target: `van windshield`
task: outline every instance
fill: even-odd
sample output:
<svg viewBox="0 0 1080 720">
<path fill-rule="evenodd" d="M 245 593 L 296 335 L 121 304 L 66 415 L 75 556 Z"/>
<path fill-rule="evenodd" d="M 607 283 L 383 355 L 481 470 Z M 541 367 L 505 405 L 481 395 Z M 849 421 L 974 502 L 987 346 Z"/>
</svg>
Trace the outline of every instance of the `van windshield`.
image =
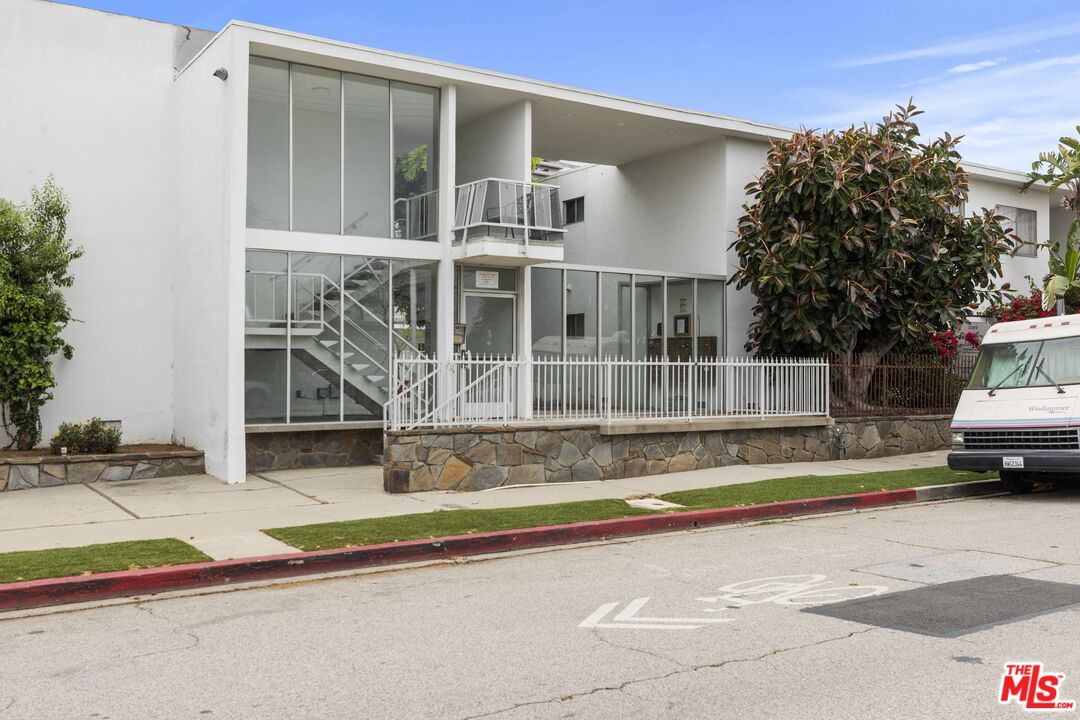
<svg viewBox="0 0 1080 720">
<path fill-rule="evenodd" d="M 1046 378 L 1046 374 L 1059 384 L 1080 384 L 1080 336 L 1039 341 L 985 345 L 977 358 L 968 389 L 991 389 L 998 386 L 1005 388 L 1047 386 L 1053 384 Z M 1041 362 L 1044 375 L 1035 371 L 1035 366 Z"/>
</svg>

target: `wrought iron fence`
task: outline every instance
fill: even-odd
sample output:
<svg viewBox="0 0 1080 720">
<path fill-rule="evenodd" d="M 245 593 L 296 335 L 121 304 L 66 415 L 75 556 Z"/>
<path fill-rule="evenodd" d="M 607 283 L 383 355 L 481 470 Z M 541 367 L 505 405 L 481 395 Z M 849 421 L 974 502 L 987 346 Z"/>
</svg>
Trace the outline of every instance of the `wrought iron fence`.
<svg viewBox="0 0 1080 720">
<path fill-rule="evenodd" d="M 954 410 L 960 394 L 970 378 L 976 357 L 975 353 L 959 353 L 954 358 L 944 359 L 934 355 L 889 355 L 877 360 L 869 355 L 857 355 L 852 358 L 830 357 L 830 412 L 833 417 L 839 418 L 874 415 L 883 416 L 900 416 L 926 414 L 951 414 Z"/>
</svg>

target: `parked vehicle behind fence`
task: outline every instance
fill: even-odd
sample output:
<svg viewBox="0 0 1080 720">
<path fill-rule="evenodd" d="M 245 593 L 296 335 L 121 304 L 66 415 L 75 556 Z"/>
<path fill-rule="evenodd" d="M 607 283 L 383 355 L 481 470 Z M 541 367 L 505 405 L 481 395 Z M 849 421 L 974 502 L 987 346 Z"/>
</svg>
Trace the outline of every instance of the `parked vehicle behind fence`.
<svg viewBox="0 0 1080 720">
<path fill-rule="evenodd" d="M 999 471 L 1003 485 L 1011 492 L 1028 492 L 1039 482 L 1057 482 L 1080 473 L 1080 314 L 995 324 L 986 335 L 969 382 L 961 396 L 952 420 L 953 449 L 948 458 L 948 465 L 955 470 Z"/>
</svg>

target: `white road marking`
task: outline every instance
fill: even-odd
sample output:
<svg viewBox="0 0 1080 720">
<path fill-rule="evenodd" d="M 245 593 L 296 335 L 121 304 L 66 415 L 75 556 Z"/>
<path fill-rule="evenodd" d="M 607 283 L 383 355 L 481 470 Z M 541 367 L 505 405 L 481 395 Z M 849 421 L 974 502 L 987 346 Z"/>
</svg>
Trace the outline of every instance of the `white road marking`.
<svg viewBox="0 0 1080 720">
<path fill-rule="evenodd" d="M 720 588 L 721 595 L 697 598 L 701 602 L 715 603 L 724 602 L 729 607 L 742 607 L 755 604 L 772 603 L 780 605 L 821 605 L 882 594 L 888 590 L 887 586 L 867 585 L 828 586 L 828 576 L 814 574 L 769 577 L 735 583 Z M 726 608 L 718 608 L 705 611 L 720 612 Z"/>
<path fill-rule="evenodd" d="M 612 629 L 684 630 L 698 629 L 707 624 L 733 622 L 734 618 L 672 618 L 640 617 L 636 615 L 651 598 L 644 597 L 635 599 L 626 604 L 626 607 L 612 618 L 613 622 L 604 623 L 600 622 L 619 606 L 618 602 L 606 603 L 602 605 L 578 625 L 583 628 Z"/>
</svg>

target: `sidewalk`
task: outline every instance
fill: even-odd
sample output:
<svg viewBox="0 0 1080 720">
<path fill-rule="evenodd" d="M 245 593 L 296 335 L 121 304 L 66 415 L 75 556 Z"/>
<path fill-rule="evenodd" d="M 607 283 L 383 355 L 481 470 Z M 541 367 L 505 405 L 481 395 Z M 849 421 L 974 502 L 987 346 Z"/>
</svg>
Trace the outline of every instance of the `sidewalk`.
<svg viewBox="0 0 1080 720">
<path fill-rule="evenodd" d="M 500 508 L 596 499 L 623 498 L 801 475 L 833 475 L 944 466 L 947 451 L 874 459 L 727 467 L 655 476 L 593 482 L 511 487 L 472 493 L 436 491 L 392 496 L 382 490 L 382 466 L 278 471 L 249 476 L 245 484 L 227 485 L 207 475 L 66 486 L 0 493 L 0 552 L 67 547 L 109 542 L 172 537 L 186 541 L 217 560 L 296 552 L 293 548 L 259 532 L 266 528 L 466 508 Z"/>
</svg>

